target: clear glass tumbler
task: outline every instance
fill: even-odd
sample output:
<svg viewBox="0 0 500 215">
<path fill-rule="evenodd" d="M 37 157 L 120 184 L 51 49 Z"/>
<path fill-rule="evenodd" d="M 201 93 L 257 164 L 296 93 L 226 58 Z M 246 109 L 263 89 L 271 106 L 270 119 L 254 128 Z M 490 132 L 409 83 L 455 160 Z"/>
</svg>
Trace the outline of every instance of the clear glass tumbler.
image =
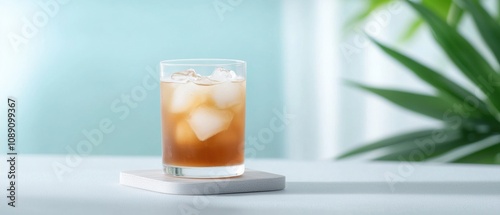
<svg viewBox="0 0 500 215">
<path fill-rule="evenodd" d="M 182 60 L 166 60 L 160 62 L 161 70 L 161 106 L 162 128 L 162 157 L 164 172 L 169 175 L 194 178 L 213 178 L 230 177 L 242 175 L 244 171 L 245 108 L 246 88 L 246 62 L 239 60 L 213 59 L 184 59 Z"/>
</svg>

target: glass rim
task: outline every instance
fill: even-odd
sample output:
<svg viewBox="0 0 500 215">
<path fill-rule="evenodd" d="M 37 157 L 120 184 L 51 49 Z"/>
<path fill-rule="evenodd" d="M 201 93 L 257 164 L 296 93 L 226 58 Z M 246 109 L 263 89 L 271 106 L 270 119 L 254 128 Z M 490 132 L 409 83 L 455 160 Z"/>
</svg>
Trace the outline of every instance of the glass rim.
<svg viewBox="0 0 500 215">
<path fill-rule="evenodd" d="M 246 65 L 246 62 L 242 60 L 230 59 L 207 58 L 194 58 L 192 59 L 182 59 L 164 60 L 160 61 L 160 65 L 165 66 L 225 66 L 242 65 Z"/>
</svg>

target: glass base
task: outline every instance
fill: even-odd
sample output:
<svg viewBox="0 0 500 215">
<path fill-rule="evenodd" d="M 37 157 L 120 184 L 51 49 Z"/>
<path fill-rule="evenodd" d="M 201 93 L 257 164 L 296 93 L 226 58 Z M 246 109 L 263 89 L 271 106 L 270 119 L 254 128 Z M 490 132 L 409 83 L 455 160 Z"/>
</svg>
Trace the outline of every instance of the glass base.
<svg viewBox="0 0 500 215">
<path fill-rule="evenodd" d="M 164 173 L 169 175 L 178 177 L 195 178 L 219 178 L 232 177 L 239 176 L 243 174 L 245 169 L 244 164 L 238 165 L 228 166 L 206 167 L 188 167 L 176 166 L 164 164 L 163 167 Z"/>
</svg>

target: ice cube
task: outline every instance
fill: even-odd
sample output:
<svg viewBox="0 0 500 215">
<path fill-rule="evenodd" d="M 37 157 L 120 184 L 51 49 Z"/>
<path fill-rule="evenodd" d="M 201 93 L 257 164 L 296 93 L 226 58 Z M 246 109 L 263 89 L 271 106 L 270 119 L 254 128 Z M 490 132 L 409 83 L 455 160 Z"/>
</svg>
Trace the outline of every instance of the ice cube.
<svg viewBox="0 0 500 215">
<path fill-rule="evenodd" d="M 229 111 L 223 110 L 218 109 L 205 106 L 200 106 L 190 113 L 190 115 L 187 121 L 197 137 L 200 141 L 204 141 L 222 131 L 226 130 L 229 126 L 233 117 L 233 113 Z"/>
<path fill-rule="evenodd" d="M 208 76 L 209 79 L 216 82 L 225 82 L 230 81 L 236 78 L 237 76 L 234 71 L 219 67 L 220 68 L 216 68 L 210 76 Z"/>
<path fill-rule="evenodd" d="M 233 77 L 232 82 L 241 82 L 245 81 L 245 78 L 241 76 L 238 76 L 234 78 Z"/>
<path fill-rule="evenodd" d="M 175 88 L 170 101 L 170 112 L 175 113 L 180 113 L 186 111 L 202 102 L 203 102 L 203 91 L 202 93 L 200 87 L 191 82 L 187 82 L 189 83 L 178 84 Z"/>
<path fill-rule="evenodd" d="M 190 144 L 198 142 L 198 140 L 196 136 L 192 130 L 189 124 L 185 121 L 180 121 L 176 127 L 175 132 L 175 137 L 176 143 L 181 144 Z"/>
<path fill-rule="evenodd" d="M 213 86 L 212 94 L 212 98 L 214 101 L 217 107 L 224 109 L 238 104 L 241 103 L 244 98 L 244 94 L 242 86 L 240 83 L 225 82 L 225 83 L 218 84 Z"/>
<path fill-rule="evenodd" d="M 218 83 L 211 80 L 207 77 L 203 76 L 201 76 L 197 79 L 192 81 L 194 82 L 193 83 L 200 85 L 208 86 Z"/>
<path fill-rule="evenodd" d="M 174 73 L 171 75 L 171 79 L 175 82 L 183 83 L 187 83 L 188 81 L 192 81 L 197 79 L 201 76 L 199 75 L 198 75 L 194 69 L 190 69 L 183 71 Z"/>
</svg>

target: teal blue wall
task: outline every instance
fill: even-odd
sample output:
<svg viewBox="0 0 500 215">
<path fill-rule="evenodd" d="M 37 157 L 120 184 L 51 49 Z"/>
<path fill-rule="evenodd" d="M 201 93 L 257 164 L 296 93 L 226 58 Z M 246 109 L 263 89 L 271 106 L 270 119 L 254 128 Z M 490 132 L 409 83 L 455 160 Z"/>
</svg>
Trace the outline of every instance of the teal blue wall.
<svg viewBox="0 0 500 215">
<path fill-rule="evenodd" d="M 19 69 L 4 71 L 2 77 L 7 77 L 7 73 L 25 73 L 29 78 L 22 82 L 23 88 L 12 93 L 19 98 L 19 153 L 68 153 L 67 147 L 75 149 L 79 141 L 86 140 L 81 131 L 97 128 L 100 120 L 107 118 L 112 120 L 115 130 L 109 134 L 105 134 L 103 142 L 92 150 L 92 154 L 160 155 L 160 132 L 159 91 L 157 87 L 148 91 L 145 99 L 139 102 L 137 108 L 131 108 L 128 116 L 121 120 L 121 113 L 112 112 L 110 105 L 124 94 L 130 94 L 134 87 L 141 86 L 143 78 L 149 76 L 146 67 L 158 69 L 159 60 L 186 58 L 228 58 L 241 59 L 248 62 L 247 102 L 247 136 L 256 135 L 263 128 L 268 127 L 274 108 L 281 109 L 283 105 L 280 27 L 280 2 L 260 0 L 244 1 L 219 17 L 212 1 L 171 1 L 160 0 L 156 1 L 73 1 L 61 7 L 57 15 L 50 20 L 20 53 L 9 57 L 26 59 L 33 64 L 30 71 Z M 257 152 L 257 157 L 283 157 L 283 134 L 277 133 L 271 144 L 267 144 L 265 149 Z M 19 6 L 17 14 L 1 14 L 0 18 L 18 22 L 21 16 L 31 17 L 40 8 L 33 2 L 46 2 L 34 0 Z"/>
</svg>

